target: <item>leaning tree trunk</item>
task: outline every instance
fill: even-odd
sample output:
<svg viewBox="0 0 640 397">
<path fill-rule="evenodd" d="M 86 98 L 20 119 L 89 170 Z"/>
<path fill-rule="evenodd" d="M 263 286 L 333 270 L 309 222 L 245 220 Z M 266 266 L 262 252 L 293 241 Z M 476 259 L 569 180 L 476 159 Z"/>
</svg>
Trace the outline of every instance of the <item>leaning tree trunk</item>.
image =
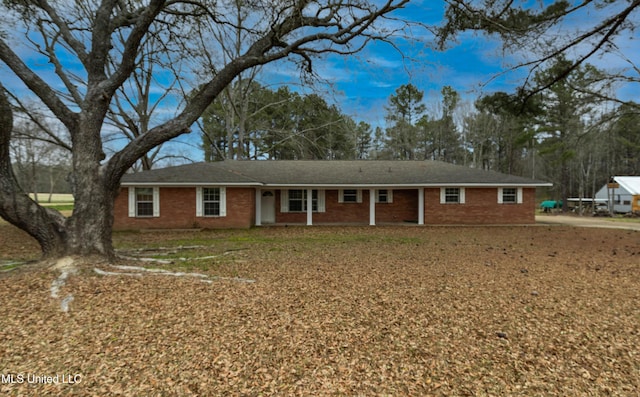
<svg viewBox="0 0 640 397">
<path fill-rule="evenodd" d="M 64 250 L 63 242 L 65 238 L 64 225 L 65 219 L 59 212 L 44 208 L 34 201 L 25 193 L 16 180 L 11 163 L 9 147 L 13 123 L 12 110 L 3 88 L 0 84 L 0 216 L 14 225 L 25 231 L 38 241 L 45 257 L 58 256 L 62 254 Z"/>
<path fill-rule="evenodd" d="M 113 260 L 114 254 L 111 237 L 113 218 L 113 203 L 119 188 L 118 183 L 108 183 L 100 163 L 102 156 L 99 128 L 95 128 L 96 134 L 78 134 L 80 141 L 74 142 L 74 146 L 80 148 L 73 153 L 74 171 L 71 180 L 75 203 L 71 217 L 66 218 L 57 211 L 40 206 L 25 193 L 18 183 L 13 172 L 9 150 L 13 119 L 10 105 L 4 93 L 4 89 L 0 85 L 0 216 L 32 236 L 40 245 L 44 258 L 53 258 L 71 255 L 99 255 Z M 91 128 L 91 123 L 85 123 L 86 128 Z"/>
</svg>

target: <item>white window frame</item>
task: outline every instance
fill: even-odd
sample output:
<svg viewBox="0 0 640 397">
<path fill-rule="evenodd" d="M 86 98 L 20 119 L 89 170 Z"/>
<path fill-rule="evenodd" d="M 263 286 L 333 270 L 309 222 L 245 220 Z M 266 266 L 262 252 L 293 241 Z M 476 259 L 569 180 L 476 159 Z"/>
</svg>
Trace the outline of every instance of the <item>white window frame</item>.
<svg viewBox="0 0 640 397">
<path fill-rule="evenodd" d="M 153 202 L 153 211 L 152 215 L 138 215 L 138 199 L 136 189 L 149 189 L 150 187 L 140 186 L 137 187 L 133 186 L 128 188 L 128 216 L 134 218 L 145 218 L 160 217 L 160 202 L 159 187 L 151 187 L 152 190 Z"/>
<path fill-rule="evenodd" d="M 461 187 L 444 187 L 440 188 L 440 204 L 465 204 L 466 199 L 465 198 L 465 188 Z M 458 201 L 456 202 L 448 202 L 446 201 L 447 193 L 446 194 L 447 189 L 458 189 Z"/>
<path fill-rule="evenodd" d="M 391 189 L 377 189 L 375 193 L 376 194 L 375 201 L 377 203 L 385 204 L 389 203 L 393 203 L 393 190 Z M 382 191 L 386 192 L 386 199 L 385 201 L 381 201 L 380 199 L 382 195 L 381 192 L 384 192 Z"/>
<path fill-rule="evenodd" d="M 307 202 L 307 189 L 282 189 L 280 192 L 281 209 L 280 213 L 303 213 L 307 212 L 306 208 Z M 303 191 L 302 200 L 302 211 L 289 211 L 289 190 L 299 190 Z M 317 189 L 313 189 L 312 192 L 317 192 L 316 195 L 317 204 L 316 205 L 317 209 L 312 211 L 314 213 L 322 213 L 326 212 L 325 199 L 325 190 Z"/>
<path fill-rule="evenodd" d="M 339 191 L 338 198 L 338 202 L 341 203 L 362 203 L 362 190 L 360 189 L 340 189 Z M 355 197 L 356 201 L 345 201 L 345 191 L 355 191 Z"/>
<path fill-rule="evenodd" d="M 498 188 L 498 204 L 522 204 L 523 202 L 523 189 L 521 188 L 515 188 L 506 187 L 502 188 Z M 516 194 L 515 201 L 509 201 L 505 202 L 504 199 L 504 189 L 516 189 Z"/>
<path fill-rule="evenodd" d="M 226 208 L 226 188 L 217 186 L 205 186 L 203 187 L 196 187 L 196 217 L 210 217 L 215 218 L 220 217 L 224 217 L 227 215 Z M 211 189 L 209 188 L 219 189 L 219 215 L 206 215 L 205 212 L 204 190 L 202 189 Z"/>
</svg>

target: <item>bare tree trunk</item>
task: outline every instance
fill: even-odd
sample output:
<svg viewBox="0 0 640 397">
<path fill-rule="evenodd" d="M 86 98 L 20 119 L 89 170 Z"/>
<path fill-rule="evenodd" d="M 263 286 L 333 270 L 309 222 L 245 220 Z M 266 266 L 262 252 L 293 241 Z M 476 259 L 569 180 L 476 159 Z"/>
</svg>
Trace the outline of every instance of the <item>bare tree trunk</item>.
<svg viewBox="0 0 640 397">
<path fill-rule="evenodd" d="M 103 155 L 99 135 L 100 128 L 94 129 L 97 133 L 76 134 L 75 146 L 83 149 L 73 151 L 74 172 L 71 183 L 75 200 L 73 215 L 67 219 L 57 211 L 43 207 L 29 197 L 19 185 L 13 173 L 9 151 L 9 143 L 11 135 L 13 120 L 12 110 L 2 87 L 0 85 L 0 216 L 30 234 L 41 246 L 43 257 L 59 257 L 67 255 L 89 255 L 96 254 L 111 259 L 115 258 L 111 238 L 113 219 L 113 203 L 119 187 L 117 183 L 110 183 L 106 176 L 102 175 L 99 162 Z M 87 122 L 85 127 L 91 127 L 93 123 Z"/>
<path fill-rule="evenodd" d="M 89 182 L 86 177 L 79 177 L 78 181 L 85 181 L 81 190 L 75 197 L 74 210 L 72 216 L 66 221 L 65 254 L 82 255 L 97 255 L 104 256 L 108 259 L 114 259 L 115 256 L 112 243 L 113 205 L 115 195 L 112 189 L 104 187 L 105 183 L 101 183 L 102 178 Z"/>
<path fill-rule="evenodd" d="M 64 217 L 55 211 L 40 206 L 25 193 L 16 180 L 11 164 L 9 145 L 13 123 L 13 117 L 12 110 L 5 94 L 4 87 L 0 86 L 0 216 L 26 232 L 39 242 L 45 257 L 52 257 L 59 256 L 64 246 Z"/>
</svg>

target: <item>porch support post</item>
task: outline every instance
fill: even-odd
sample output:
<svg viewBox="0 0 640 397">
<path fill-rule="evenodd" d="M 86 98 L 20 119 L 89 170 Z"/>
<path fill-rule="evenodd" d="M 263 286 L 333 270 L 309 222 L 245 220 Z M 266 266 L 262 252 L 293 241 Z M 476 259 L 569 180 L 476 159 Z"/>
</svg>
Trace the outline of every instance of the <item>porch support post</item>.
<svg viewBox="0 0 640 397">
<path fill-rule="evenodd" d="M 307 225 L 313 225 L 312 220 L 313 204 L 312 206 L 313 200 L 312 193 L 312 189 L 308 189 L 306 190 L 307 198 L 307 202 L 306 200 L 307 206 Z"/>
<path fill-rule="evenodd" d="M 375 221 L 376 216 L 375 199 L 375 189 L 369 189 L 369 201 L 370 211 L 369 217 L 370 217 L 369 221 L 369 225 L 371 226 L 375 226 L 376 222 Z"/>
<path fill-rule="evenodd" d="M 257 226 L 261 226 L 261 209 L 262 193 L 262 189 L 256 187 L 255 192 L 255 225 Z"/>
<path fill-rule="evenodd" d="M 424 225 L 424 187 L 420 187 L 418 190 L 418 207 L 419 205 L 418 212 L 418 225 Z"/>
</svg>

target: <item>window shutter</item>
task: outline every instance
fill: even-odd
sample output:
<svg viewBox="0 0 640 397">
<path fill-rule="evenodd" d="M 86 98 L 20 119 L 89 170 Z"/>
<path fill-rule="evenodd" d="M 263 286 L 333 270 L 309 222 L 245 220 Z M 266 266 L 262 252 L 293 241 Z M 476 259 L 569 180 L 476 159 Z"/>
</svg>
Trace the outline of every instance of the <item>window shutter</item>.
<svg viewBox="0 0 640 397">
<path fill-rule="evenodd" d="M 202 217 L 203 215 L 203 192 L 202 187 L 196 187 L 196 217 Z"/>
<path fill-rule="evenodd" d="M 136 215 L 136 196 L 135 187 L 129 187 L 128 190 L 128 216 L 131 217 L 135 217 Z"/>
<path fill-rule="evenodd" d="M 445 204 L 446 202 L 446 188 L 442 187 L 441 189 L 440 187 L 440 204 Z"/>
<path fill-rule="evenodd" d="M 159 189 L 158 187 L 154 187 L 153 190 L 153 215 L 154 217 L 158 217 L 160 216 Z"/>
<path fill-rule="evenodd" d="M 517 191 L 517 202 L 518 204 L 522 204 L 523 202 L 523 188 L 518 188 Z"/>
<path fill-rule="evenodd" d="M 362 203 L 362 191 L 363 190 L 359 189 L 357 191 L 357 203 Z"/>
<path fill-rule="evenodd" d="M 318 212 L 322 213 L 326 212 L 325 201 L 325 190 L 318 190 L 317 195 L 317 200 Z"/>
<path fill-rule="evenodd" d="M 285 213 L 289 212 L 288 203 L 288 190 L 284 189 L 282 189 L 280 193 L 281 203 L 281 213 Z"/>
<path fill-rule="evenodd" d="M 461 204 L 465 204 L 465 188 L 459 188 L 459 203 Z"/>
<path fill-rule="evenodd" d="M 219 216 L 224 217 L 222 216 L 226 216 L 226 189 L 225 187 L 221 187 L 219 188 L 220 198 L 219 209 L 220 213 Z"/>
<path fill-rule="evenodd" d="M 338 203 L 342 203 L 344 202 L 343 197 L 343 190 L 341 189 L 339 190 L 338 191 Z"/>
<path fill-rule="evenodd" d="M 498 193 L 498 204 L 503 204 L 503 188 L 499 188 L 497 189 Z"/>
</svg>

